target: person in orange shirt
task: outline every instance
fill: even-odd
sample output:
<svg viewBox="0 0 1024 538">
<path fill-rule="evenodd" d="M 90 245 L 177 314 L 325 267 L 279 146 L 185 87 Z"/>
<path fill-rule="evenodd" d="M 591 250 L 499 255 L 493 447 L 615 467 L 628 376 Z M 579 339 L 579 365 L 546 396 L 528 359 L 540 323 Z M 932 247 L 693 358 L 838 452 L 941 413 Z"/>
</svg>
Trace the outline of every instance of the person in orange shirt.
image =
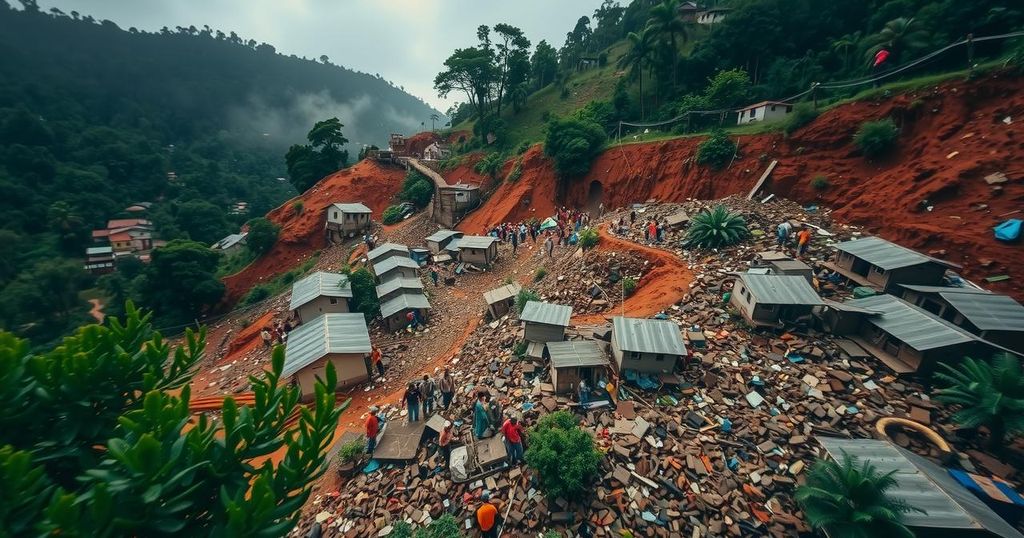
<svg viewBox="0 0 1024 538">
<path fill-rule="evenodd" d="M 809 246 L 812 235 L 810 227 L 806 226 L 798 233 L 798 242 L 797 257 L 802 256 L 807 250 Z"/>
<path fill-rule="evenodd" d="M 482 504 L 476 509 L 476 519 L 481 531 L 481 535 L 485 538 L 497 538 L 498 524 L 498 513 L 497 508 L 494 504 L 490 502 L 490 492 L 486 490 L 481 494 Z"/>
<path fill-rule="evenodd" d="M 369 413 L 365 425 L 365 432 L 367 439 L 367 453 L 372 454 L 375 449 L 380 425 L 377 415 L 379 410 L 376 406 L 371 406 L 369 409 Z"/>
<path fill-rule="evenodd" d="M 382 354 L 379 348 L 373 345 L 371 353 L 371 360 L 372 364 L 376 369 L 380 377 L 383 378 L 385 373 L 384 366 L 382 360 Z"/>
</svg>

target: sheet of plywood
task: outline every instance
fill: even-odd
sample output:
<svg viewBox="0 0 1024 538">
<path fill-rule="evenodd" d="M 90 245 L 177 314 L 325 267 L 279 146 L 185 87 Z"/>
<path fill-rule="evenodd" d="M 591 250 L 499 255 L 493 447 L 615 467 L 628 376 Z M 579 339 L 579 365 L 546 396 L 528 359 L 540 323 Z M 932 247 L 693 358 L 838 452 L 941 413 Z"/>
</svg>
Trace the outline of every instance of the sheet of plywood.
<svg viewBox="0 0 1024 538">
<path fill-rule="evenodd" d="M 406 461 L 415 459 L 419 445 L 426 427 L 425 423 L 421 421 L 412 423 L 401 423 L 397 421 L 391 421 L 386 427 L 373 454 L 374 459 L 390 461 Z"/>
</svg>

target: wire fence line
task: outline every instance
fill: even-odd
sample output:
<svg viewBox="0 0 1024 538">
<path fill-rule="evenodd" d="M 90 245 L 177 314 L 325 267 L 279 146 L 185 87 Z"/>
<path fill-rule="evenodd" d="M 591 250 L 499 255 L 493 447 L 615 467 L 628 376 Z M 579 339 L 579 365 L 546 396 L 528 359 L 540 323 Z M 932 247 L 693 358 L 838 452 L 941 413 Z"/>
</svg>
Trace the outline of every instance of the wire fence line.
<svg viewBox="0 0 1024 538">
<path fill-rule="evenodd" d="M 773 100 L 773 102 L 789 104 L 801 98 L 818 90 L 830 90 L 843 89 L 877 83 L 882 80 L 892 77 L 925 63 L 951 50 L 966 45 L 971 47 L 975 43 L 1024 37 L 1024 31 L 1018 31 L 999 35 L 976 37 L 968 37 L 940 48 L 894 69 L 880 73 L 848 80 L 819 83 L 812 83 L 810 88 L 791 96 L 781 99 Z M 695 110 L 686 112 L 667 120 L 652 122 L 637 122 L 619 121 L 617 139 L 621 139 L 622 127 L 650 128 L 673 124 L 688 118 L 693 115 L 720 115 L 737 112 L 737 109 L 728 108 L 711 110 Z"/>
</svg>

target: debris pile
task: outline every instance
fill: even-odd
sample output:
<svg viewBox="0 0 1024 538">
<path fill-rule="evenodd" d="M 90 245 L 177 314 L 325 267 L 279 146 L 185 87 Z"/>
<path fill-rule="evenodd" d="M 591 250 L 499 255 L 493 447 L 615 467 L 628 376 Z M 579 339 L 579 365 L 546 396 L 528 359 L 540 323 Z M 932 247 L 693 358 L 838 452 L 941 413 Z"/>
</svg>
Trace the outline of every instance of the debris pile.
<svg viewBox="0 0 1024 538">
<path fill-rule="evenodd" d="M 604 312 L 621 303 L 623 295 L 622 281 L 627 278 L 632 279 L 635 285 L 649 269 L 649 262 L 639 255 L 631 253 L 596 250 L 592 250 L 585 253 L 578 251 L 578 255 L 562 257 L 556 263 L 545 268 L 548 274 L 533 287 L 544 300 L 571 306 L 575 315 Z"/>
</svg>

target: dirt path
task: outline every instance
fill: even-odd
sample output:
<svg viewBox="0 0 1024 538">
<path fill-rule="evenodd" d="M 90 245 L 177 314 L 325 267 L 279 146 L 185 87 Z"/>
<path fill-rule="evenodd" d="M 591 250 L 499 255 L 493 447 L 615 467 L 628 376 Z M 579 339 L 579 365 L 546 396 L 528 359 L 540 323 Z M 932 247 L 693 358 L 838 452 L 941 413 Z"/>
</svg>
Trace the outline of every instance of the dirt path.
<svg viewBox="0 0 1024 538">
<path fill-rule="evenodd" d="M 102 310 L 104 304 L 98 299 L 93 298 L 88 301 L 92 306 L 89 313 L 98 323 L 102 324 L 105 319 L 105 315 Z"/>
<path fill-rule="evenodd" d="M 634 293 L 624 301 L 622 305 L 606 313 L 574 317 L 572 322 L 578 325 L 602 324 L 613 316 L 622 315 L 634 317 L 649 317 L 680 301 L 687 292 L 694 276 L 685 262 L 671 252 L 642 245 L 616 237 L 608 233 L 603 224 L 599 229 L 601 240 L 596 249 L 623 252 L 631 252 L 639 255 L 650 261 L 654 268 L 641 278 Z"/>
</svg>

